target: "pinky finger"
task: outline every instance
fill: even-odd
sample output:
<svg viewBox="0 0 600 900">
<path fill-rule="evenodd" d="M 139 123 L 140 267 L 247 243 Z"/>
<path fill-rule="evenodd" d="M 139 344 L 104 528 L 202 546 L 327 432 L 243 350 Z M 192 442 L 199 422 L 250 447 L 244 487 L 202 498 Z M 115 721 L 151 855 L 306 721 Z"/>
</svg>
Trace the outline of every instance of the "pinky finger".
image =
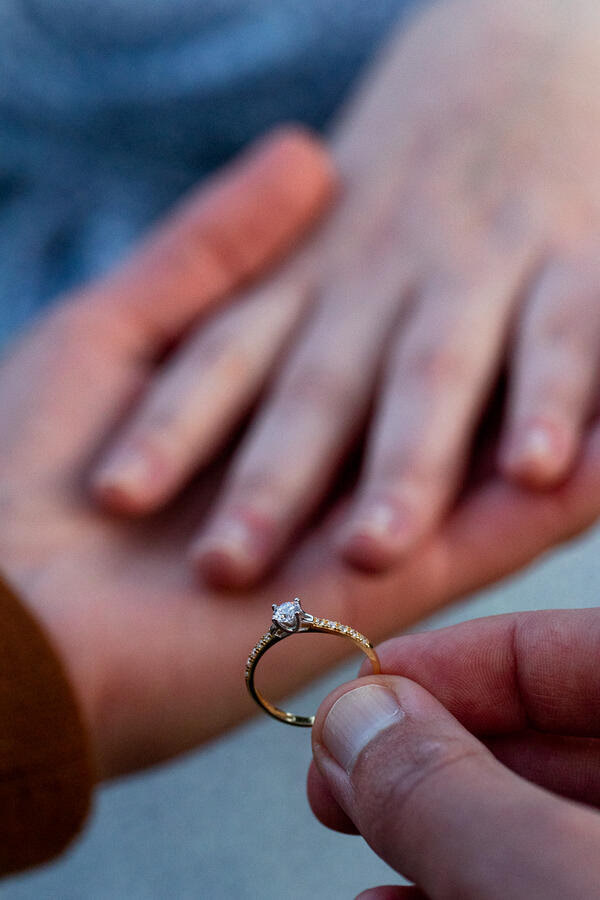
<svg viewBox="0 0 600 900">
<path fill-rule="evenodd" d="M 514 352 L 506 422 L 500 450 L 500 465 L 507 477 L 532 487 L 551 488 L 568 476 L 580 449 L 584 426 L 591 413 L 598 379 L 600 339 L 600 271 L 595 264 L 573 261 L 550 264 L 542 274 L 529 301 L 523 310 Z"/>
</svg>

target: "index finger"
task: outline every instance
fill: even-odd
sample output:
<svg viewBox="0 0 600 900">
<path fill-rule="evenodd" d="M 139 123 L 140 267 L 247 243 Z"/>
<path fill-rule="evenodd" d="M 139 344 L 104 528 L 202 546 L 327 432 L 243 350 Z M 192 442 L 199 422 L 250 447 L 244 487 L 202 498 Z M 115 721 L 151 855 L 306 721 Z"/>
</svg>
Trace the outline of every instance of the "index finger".
<svg viewBox="0 0 600 900">
<path fill-rule="evenodd" d="M 581 609 L 517 613 L 472 620 L 452 627 L 391 639 L 378 648 L 383 672 L 403 676 L 416 681 L 438 699 L 470 732 L 489 735 L 512 733 L 527 728 L 576 736 L 600 736 L 600 672 L 598 661 L 600 646 L 600 609 Z"/>
</svg>

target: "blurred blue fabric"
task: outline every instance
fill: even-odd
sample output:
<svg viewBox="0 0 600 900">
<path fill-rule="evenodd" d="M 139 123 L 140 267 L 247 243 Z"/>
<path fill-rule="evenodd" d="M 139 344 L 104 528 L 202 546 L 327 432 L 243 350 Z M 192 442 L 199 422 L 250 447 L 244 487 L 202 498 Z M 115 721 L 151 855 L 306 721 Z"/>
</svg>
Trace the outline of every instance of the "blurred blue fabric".
<svg viewBox="0 0 600 900">
<path fill-rule="evenodd" d="M 66 288 L 106 269 L 141 230 L 184 190 L 277 121 L 298 120 L 322 129 L 358 72 L 409 0 L 121 0 L 4 0 L 0 5 L 0 332 L 3 336 L 23 323 L 39 305 Z"/>
</svg>

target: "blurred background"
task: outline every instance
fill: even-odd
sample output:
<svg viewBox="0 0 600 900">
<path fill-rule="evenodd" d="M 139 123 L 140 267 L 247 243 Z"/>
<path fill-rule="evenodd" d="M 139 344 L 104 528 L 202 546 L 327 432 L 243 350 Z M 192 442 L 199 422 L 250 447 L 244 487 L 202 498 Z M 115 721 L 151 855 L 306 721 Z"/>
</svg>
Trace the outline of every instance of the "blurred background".
<svg viewBox="0 0 600 900">
<path fill-rule="evenodd" d="M 310 737 L 307 730 L 287 727 L 261 714 L 257 720 L 213 745 L 171 765 L 105 788 L 99 793 L 92 825 L 66 859 L 44 870 L 2 883 L 0 897 L 7 900 L 153 900 L 206 898 L 224 900 L 350 900 L 360 891 L 375 884 L 398 883 L 398 877 L 368 849 L 361 838 L 329 832 L 312 817 L 305 795 L 305 779 L 310 756 Z M 598 604 L 597 578 L 600 531 L 595 532 L 542 561 L 527 572 L 471 598 L 424 623 L 419 628 L 437 628 L 468 618 L 523 609 L 594 606 Z M 329 689 L 355 675 L 361 660 L 356 659 L 290 701 L 287 709 L 313 712 Z M 290 654 L 298 648 L 290 641 Z M 310 604 L 317 609 L 317 597 Z"/>
<path fill-rule="evenodd" d="M 186 189 L 278 122 L 295 120 L 322 129 L 330 120 L 361 68 L 372 56 L 379 43 L 416 0 L 239 0 L 4 0 L 0 4 L 0 319 L 4 334 L 25 323 L 39 305 L 74 284 L 105 271 L 134 239 Z"/>
</svg>

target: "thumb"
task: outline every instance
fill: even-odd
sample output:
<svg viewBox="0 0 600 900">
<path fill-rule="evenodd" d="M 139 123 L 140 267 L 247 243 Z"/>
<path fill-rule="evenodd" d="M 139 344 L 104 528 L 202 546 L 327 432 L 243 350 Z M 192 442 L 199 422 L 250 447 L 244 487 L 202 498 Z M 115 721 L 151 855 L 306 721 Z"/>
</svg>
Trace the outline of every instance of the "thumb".
<svg viewBox="0 0 600 900">
<path fill-rule="evenodd" d="M 177 338 L 199 314 L 255 277 L 284 254 L 309 228 L 332 200 L 336 184 L 333 166 L 324 144 L 301 125 L 278 128 L 257 142 L 183 199 L 173 212 L 155 227 L 120 267 L 98 282 L 87 287 L 79 300 L 116 320 L 122 329 L 131 321 L 133 335 L 145 349 L 152 351 Z"/>
<path fill-rule="evenodd" d="M 316 763 L 334 797 L 371 846 L 391 866 L 417 884 L 431 900 L 458 896 L 464 900 L 580 898 L 596 897 L 600 876 L 600 820 L 595 813 L 552 795 L 510 772 L 427 691 L 404 677 L 381 676 L 357 681 L 338 689 L 322 704 L 313 731 L 313 750 Z"/>
</svg>

